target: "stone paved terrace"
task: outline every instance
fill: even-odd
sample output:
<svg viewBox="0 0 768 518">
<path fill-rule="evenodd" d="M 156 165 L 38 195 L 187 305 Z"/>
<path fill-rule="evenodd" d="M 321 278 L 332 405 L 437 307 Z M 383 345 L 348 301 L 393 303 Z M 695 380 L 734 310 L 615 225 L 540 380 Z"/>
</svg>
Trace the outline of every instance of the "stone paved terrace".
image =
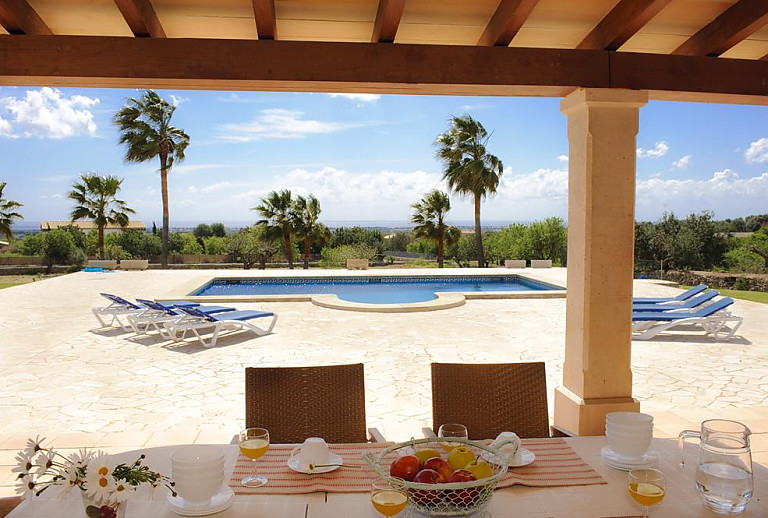
<svg viewBox="0 0 768 518">
<path fill-rule="evenodd" d="M 170 271 L 77 273 L 0 291 L 0 496 L 13 493 L 10 469 L 15 454 L 29 436 L 46 435 L 61 449 L 95 445 L 111 452 L 184 442 L 229 442 L 244 424 L 244 367 L 249 366 L 289 366 L 365 362 L 368 421 L 394 441 L 420 435 L 421 426 L 430 424 L 429 362 L 497 362 L 546 361 L 549 393 L 560 383 L 564 347 L 565 299 L 470 300 L 462 307 L 426 313 L 374 314 L 323 309 L 308 302 L 236 304 L 244 309 L 263 308 L 277 312 L 280 317 L 273 335 L 258 338 L 245 334 L 222 338 L 216 348 L 206 349 L 192 342 L 178 345 L 150 337 L 135 337 L 119 330 L 99 330 L 89 308 L 105 304 L 98 292 L 112 292 L 127 297 L 163 297 L 186 286 L 202 284 L 216 274 L 265 275 L 258 271 Z M 634 395 L 642 401 L 642 409 L 656 415 L 656 436 L 673 436 L 707 418 L 723 417 L 741 420 L 760 432 L 768 432 L 768 305 L 737 300 L 733 311 L 746 319 L 735 340 L 719 343 L 698 333 L 667 336 L 648 342 L 633 342 Z M 636 296 L 668 296 L 680 291 L 652 281 L 635 281 Z M 526 270 L 525 275 L 565 285 L 565 269 Z M 754 435 L 755 458 L 768 464 L 768 435 Z M 287 275 L 287 271 L 266 271 L 266 275 Z M 402 274 L 427 272 L 398 270 Z"/>
</svg>

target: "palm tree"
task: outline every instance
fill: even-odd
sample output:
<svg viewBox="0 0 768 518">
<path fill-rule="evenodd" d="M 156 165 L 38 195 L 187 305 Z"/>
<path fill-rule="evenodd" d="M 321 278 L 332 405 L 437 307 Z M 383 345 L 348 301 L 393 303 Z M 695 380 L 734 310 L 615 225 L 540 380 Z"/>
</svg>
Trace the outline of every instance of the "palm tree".
<svg viewBox="0 0 768 518">
<path fill-rule="evenodd" d="M 445 218 L 451 207 L 449 196 L 445 193 L 435 189 L 423 197 L 421 201 L 412 205 L 415 212 L 411 215 L 410 221 L 416 225 L 413 231 L 414 236 L 418 238 L 425 238 L 435 242 L 437 247 L 438 268 L 444 268 L 444 254 L 446 246 L 451 246 L 456 236 L 455 227 L 450 227 L 445 224 Z"/>
<path fill-rule="evenodd" d="M 438 150 L 437 156 L 445 165 L 443 177 L 451 190 L 463 196 L 472 196 L 474 200 L 475 235 L 478 253 L 478 267 L 485 267 L 480 218 L 480 208 L 482 199 L 496 192 L 503 170 L 503 164 L 499 158 L 487 152 L 486 145 L 490 137 L 481 123 L 475 120 L 469 115 L 452 116 L 450 120 L 451 126 L 448 131 L 438 136 L 436 143 Z"/>
<path fill-rule="evenodd" d="M 15 219 L 23 219 L 22 215 L 14 210 L 23 206 L 21 203 L 11 200 L 6 200 L 3 196 L 3 191 L 7 183 L 3 181 L 4 182 L 0 182 L 0 233 L 4 235 L 9 241 L 13 239 L 13 233 L 11 227 Z"/>
<path fill-rule="evenodd" d="M 331 235 L 330 230 L 324 225 L 318 221 L 321 210 L 319 202 L 315 196 L 310 194 L 308 198 L 299 195 L 293 204 L 292 210 L 294 219 L 293 226 L 298 238 L 304 241 L 303 262 L 303 268 L 308 269 L 309 265 L 310 253 L 312 245 L 316 243 L 326 243 L 330 241 Z"/>
<path fill-rule="evenodd" d="M 160 163 L 161 186 L 163 209 L 162 249 L 162 266 L 167 268 L 169 225 L 169 210 L 167 177 L 175 161 L 183 161 L 190 138 L 184 131 L 171 125 L 171 119 L 176 107 L 151 90 L 147 90 L 140 99 L 128 98 L 127 105 L 114 116 L 114 121 L 121 131 L 120 143 L 127 145 L 125 160 L 129 162 L 144 162 L 159 157 Z"/>
<path fill-rule="evenodd" d="M 293 231 L 294 218 L 293 215 L 293 203 L 291 191 L 286 189 L 281 191 L 271 191 L 268 196 L 262 199 L 260 205 L 251 209 L 257 211 L 264 219 L 256 223 L 264 226 L 268 237 L 272 239 L 276 239 L 283 238 L 285 255 L 289 265 L 289 269 L 293 269 L 293 258 L 291 242 L 291 235 Z"/>
<path fill-rule="evenodd" d="M 117 224 L 125 228 L 129 222 L 129 214 L 135 214 L 135 211 L 127 206 L 125 201 L 116 198 L 123 180 L 113 176 L 103 176 L 95 174 L 82 174 L 79 182 L 75 182 L 72 189 L 68 194 L 69 198 L 75 201 L 76 205 L 71 214 L 71 220 L 91 219 L 98 228 L 99 259 L 104 259 L 104 227 L 108 224 Z"/>
</svg>

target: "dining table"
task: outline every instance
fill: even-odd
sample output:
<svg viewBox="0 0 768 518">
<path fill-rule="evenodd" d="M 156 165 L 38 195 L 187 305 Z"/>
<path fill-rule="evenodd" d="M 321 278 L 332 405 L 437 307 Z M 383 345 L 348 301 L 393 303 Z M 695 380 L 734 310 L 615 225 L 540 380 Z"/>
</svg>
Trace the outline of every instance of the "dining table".
<svg viewBox="0 0 768 518">
<path fill-rule="evenodd" d="M 598 484 L 557 487 L 528 487 L 519 484 L 496 490 L 487 507 L 473 516 L 488 518 L 513 517 L 562 518 L 640 517 L 643 509 L 627 494 L 627 472 L 609 467 L 601 462 L 601 449 L 608 444 L 604 436 L 565 437 L 564 442 L 603 478 Z M 293 494 L 236 494 L 231 508 L 209 516 L 216 518 L 373 518 L 379 516 L 370 503 L 370 492 L 334 492 L 316 491 Z M 660 504 L 649 509 L 651 518 L 717 517 L 704 507 L 695 486 L 698 445 L 690 443 L 685 446 L 686 463 L 683 469 L 680 465 L 680 455 L 676 440 L 655 438 L 650 449 L 658 453 L 657 468 L 664 473 L 666 481 L 666 496 Z M 76 490 L 65 493 L 53 488 L 38 497 L 26 500 L 10 514 L 8 518 L 85 518 L 84 506 Z M 129 498 L 125 518 L 170 518 L 180 516 L 171 511 L 166 488 L 151 490 L 142 488 Z M 754 493 L 742 517 L 768 517 L 768 467 L 754 463 Z M 170 473 L 170 454 L 177 446 L 164 446 L 117 454 L 121 460 L 132 461 L 141 453 L 146 454 L 145 464 L 162 473 Z M 232 475 L 239 452 L 237 445 L 221 445 L 225 452 L 225 473 Z M 410 511 L 411 517 L 424 516 Z M 409 516 L 407 509 L 399 517 Z M 258 471 L 258 460 L 252 466 Z"/>
</svg>

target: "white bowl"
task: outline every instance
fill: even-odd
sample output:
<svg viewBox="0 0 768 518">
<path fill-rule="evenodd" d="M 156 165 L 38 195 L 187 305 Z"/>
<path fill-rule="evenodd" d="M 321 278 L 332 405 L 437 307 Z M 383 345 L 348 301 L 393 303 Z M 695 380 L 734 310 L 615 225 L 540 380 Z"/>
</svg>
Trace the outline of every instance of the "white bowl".
<svg viewBox="0 0 768 518">
<path fill-rule="evenodd" d="M 198 467 L 203 465 L 216 464 L 223 461 L 224 457 L 224 452 L 220 447 L 211 445 L 184 445 L 173 450 L 170 456 L 172 465 L 183 466 L 194 466 Z"/>
<path fill-rule="evenodd" d="M 648 451 L 652 440 L 652 436 L 633 438 L 626 439 L 613 436 L 607 436 L 610 447 L 614 452 L 623 457 L 634 458 L 640 457 Z"/>
<path fill-rule="evenodd" d="M 195 465 L 196 466 L 186 465 L 182 465 L 172 464 L 171 468 L 172 472 L 185 473 L 214 472 L 223 470 L 224 464 L 223 460 L 215 464 Z"/>
<path fill-rule="evenodd" d="M 637 412 L 612 412 L 607 414 L 606 415 L 606 423 L 626 424 L 651 423 L 653 422 L 653 415 Z"/>
<path fill-rule="evenodd" d="M 175 480 L 174 490 L 184 499 L 193 502 L 197 502 L 209 500 L 213 496 L 219 492 L 223 483 L 223 478 L 221 479 L 215 479 L 207 481 L 193 482 L 181 481 Z"/>
<path fill-rule="evenodd" d="M 194 473 L 186 472 L 172 471 L 171 478 L 174 481 L 206 481 L 224 478 L 224 473 L 223 469 L 218 469 L 218 470 Z"/>
<path fill-rule="evenodd" d="M 613 425 L 609 423 L 605 426 L 606 433 L 625 434 L 629 435 L 648 434 L 653 434 L 653 426 L 643 426 L 639 427 L 631 426 L 623 426 Z"/>
</svg>

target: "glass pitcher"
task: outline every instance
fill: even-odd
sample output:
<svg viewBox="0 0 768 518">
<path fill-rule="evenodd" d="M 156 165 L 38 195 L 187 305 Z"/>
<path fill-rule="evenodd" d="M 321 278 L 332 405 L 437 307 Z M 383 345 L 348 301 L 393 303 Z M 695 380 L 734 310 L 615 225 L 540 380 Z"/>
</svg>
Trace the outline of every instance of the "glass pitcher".
<svg viewBox="0 0 768 518">
<path fill-rule="evenodd" d="M 748 427 L 736 421 L 715 419 L 704 421 L 701 426 L 701 432 L 686 430 L 679 434 L 678 442 L 681 458 L 681 467 L 684 466 L 684 443 L 686 438 L 693 437 L 700 439 L 699 457 L 696 474 L 696 487 L 706 507 L 718 514 L 741 514 L 752 496 L 753 488 L 752 464 L 749 437 L 751 433 Z"/>
</svg>

